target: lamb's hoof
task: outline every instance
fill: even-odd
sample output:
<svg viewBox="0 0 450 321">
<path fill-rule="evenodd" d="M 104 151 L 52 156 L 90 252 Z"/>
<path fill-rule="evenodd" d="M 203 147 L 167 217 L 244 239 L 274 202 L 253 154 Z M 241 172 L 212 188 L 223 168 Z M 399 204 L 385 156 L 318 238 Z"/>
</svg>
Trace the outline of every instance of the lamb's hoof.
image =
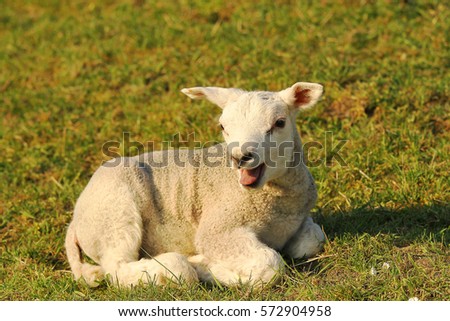
<svg viewBox="0 0 450 321">
<path fill-rule="evenodd" d="M 184 284 L 190 284 L 198 282 L 198 276 L 196 271 L 192 265 L 190 264 L 185 256 L 174 252 L 169 252 L 157 256 L 150 260 L 146 259 L 142 259 L 138 262 L 141 262 L 143 271 L 140 281 L 146 283 L 162 286 L 168 286 L 172 287 L 181 286 Z M 132 284 L 133 282 L 126 282 Z"/>
<path fill-rule="evenodd" d="M 160 273 L 156 280 L 158 285 L 165 285 L 176 286 L 184 284 L 190 284 L 197 283 L 199 280 L 197 273 L 193 266 L 190 264 L 185 256 L 174 252 L 162 254 L 153 259 L 158 261 L 158 262 L 163 268 Z"/>
<path fill-rule="evenodd" d="M 82 273 L 82 278 L 84 281 L 88 286 L 93 288 L 99 286 L 101 281 L 104 279 L 105 274 L 102 268 L 98 266 L 85 263 L 82 266 L 81 275 Z"/>
<path fill-rule="evenodd" d="M 314 256 L 322 251 L 325 241 L 325 236 L 320 226 L 314 223 L 311 217 L 307 217 L 303 223 L 300 229 L 288 243 L 283 251 L 292 258 L 309 258 Z"/>
</svg>

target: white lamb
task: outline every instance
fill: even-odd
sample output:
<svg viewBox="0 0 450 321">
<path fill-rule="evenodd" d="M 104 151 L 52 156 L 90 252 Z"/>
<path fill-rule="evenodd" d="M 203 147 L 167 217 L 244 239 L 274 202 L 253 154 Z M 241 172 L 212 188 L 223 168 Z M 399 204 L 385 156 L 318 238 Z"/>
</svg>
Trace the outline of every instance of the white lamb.
<svg viewBox="0 0 450 321">
<path fill-rule="evenodd" d="M 296 112 L 313 106 L 322 95 L 322 85 L 300 82 L 280 92 L 246 91 L 232 88 L 202 87 L 183 89 L 183 93 L 194 99 L 206 98 L 223 109 L 220 121 L 226 143 L 199 150 L 173 150 L 149 153 L 129 158 L 118 158 L 104 164 L 97 170 L 76 203 L 73 220 L 69 226 L 65 244 L 70 265 L 76 279 L 83 277 L 89 285 L 94 286 L 106 275 L 116 285 L 130 286 L 142 283 L 193 282 L 198 280 L 233 285 L 241 283 L 264 284 L 278 280 L 284 265 L 281 253 L 293 258 L 310 257 L 321 251 L 325 238 L 321 229 L 308 215 L 318 196 L 312 176 L 302 161 L 302 145 L 295 123 Z M 82 262 L 82 251 L 99 265 Z"/>
</svg>

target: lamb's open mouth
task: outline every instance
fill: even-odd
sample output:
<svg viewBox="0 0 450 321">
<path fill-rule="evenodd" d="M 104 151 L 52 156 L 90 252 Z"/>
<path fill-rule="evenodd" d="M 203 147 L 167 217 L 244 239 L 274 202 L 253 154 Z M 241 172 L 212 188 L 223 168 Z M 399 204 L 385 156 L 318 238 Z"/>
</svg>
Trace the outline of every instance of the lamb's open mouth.
<svg viewBox="0 0 450 321">
<path fill-rule="evenodd" d="M 240 175 L 240 184 L 247 187 L 256 187 L 258 184 L 261 178 L 264 174 L 265 167 L 264 163 L 253 169 L 245 169 L 243 168 L 239 169 Z"/>
</svg>

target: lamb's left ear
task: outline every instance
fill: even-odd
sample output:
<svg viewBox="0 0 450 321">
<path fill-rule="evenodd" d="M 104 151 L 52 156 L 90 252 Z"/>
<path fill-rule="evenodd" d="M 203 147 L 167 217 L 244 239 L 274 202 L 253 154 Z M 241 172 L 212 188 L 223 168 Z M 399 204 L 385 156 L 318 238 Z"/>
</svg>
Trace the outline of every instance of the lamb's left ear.
<svg viewBox="0 0 450 321">
<path fill-rule="evenodd" d="M 302 82 L 298 82 L 292 86 L 278 93 L 281 99 L 290 107 L 300 110 L 304 110 L 309 108 L 316 104 L 323 92 L 323 86 L 319 84 L 315 83 Z"/>
<path fill-rule="evenodd" d="M 209 87 L 194 87 L 190 88 L 185 88 L 180 91 L 192 99 L 207 99 L 218 106 L 223 109 L 228 103 L 237 99 L 241 95 L 246 92 L 244 90 L 233 88 Z"/>
</svg>

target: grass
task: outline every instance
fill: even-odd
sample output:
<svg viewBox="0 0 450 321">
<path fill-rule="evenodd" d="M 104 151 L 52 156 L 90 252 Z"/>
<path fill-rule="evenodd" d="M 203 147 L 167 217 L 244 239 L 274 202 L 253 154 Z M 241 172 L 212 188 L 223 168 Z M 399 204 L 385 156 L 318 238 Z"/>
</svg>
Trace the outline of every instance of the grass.
<svg viewBox="0 0 450 321">
<path fill-rule="evenodd" d="M 20 1 L 0 0 L 0 145 L 0 300 L 407 300 L 414 297 L 424 300 L 448 300 L 450 296 L 450 255 L 449 130 L 449 6 L 440 1 L 206 1 L 202 0 L 158 1 Z M 179 288 L 140 287 L 130 290 L 114 288 L 104 284 L 94 290 L 73 281 L 65 257 L 63 245 L 66 227 L 71 218 L 74 203 L 96 168 L 107 158 L 100 149 L 105 141 L 120 141 L 124 132 L 129 132 L 134 141 L 155 141 L 157 148 L 176 133 L 193 133 L 202 141 L 222 140 L 216 122 L 220 110 L 205 102 L 192 103 L 178 91 L 184 87 L 199 85 L 231 86 L 252 89 L 281 90 L 297 81 L 321 82 L 327 92 L 316 108 L 300 116 L 298 122 L 304 143 L 316 141 L 325 146 L 331 132 L 334 147 L 339 140 L 348 140 L 339 153 L 347 165 L 339 165 L 324 148 L 312 150 L 310 157 L 322 163 L 310 169 L 319 187 L 319 199 L 313 215 L 327 233 L 328 241 L 323 254 L 314 262 L 288 262 L 290 269 L 279 286 L 261 291 L 248 288 L 219 288 L 202 284 Z"/>
</svg>

